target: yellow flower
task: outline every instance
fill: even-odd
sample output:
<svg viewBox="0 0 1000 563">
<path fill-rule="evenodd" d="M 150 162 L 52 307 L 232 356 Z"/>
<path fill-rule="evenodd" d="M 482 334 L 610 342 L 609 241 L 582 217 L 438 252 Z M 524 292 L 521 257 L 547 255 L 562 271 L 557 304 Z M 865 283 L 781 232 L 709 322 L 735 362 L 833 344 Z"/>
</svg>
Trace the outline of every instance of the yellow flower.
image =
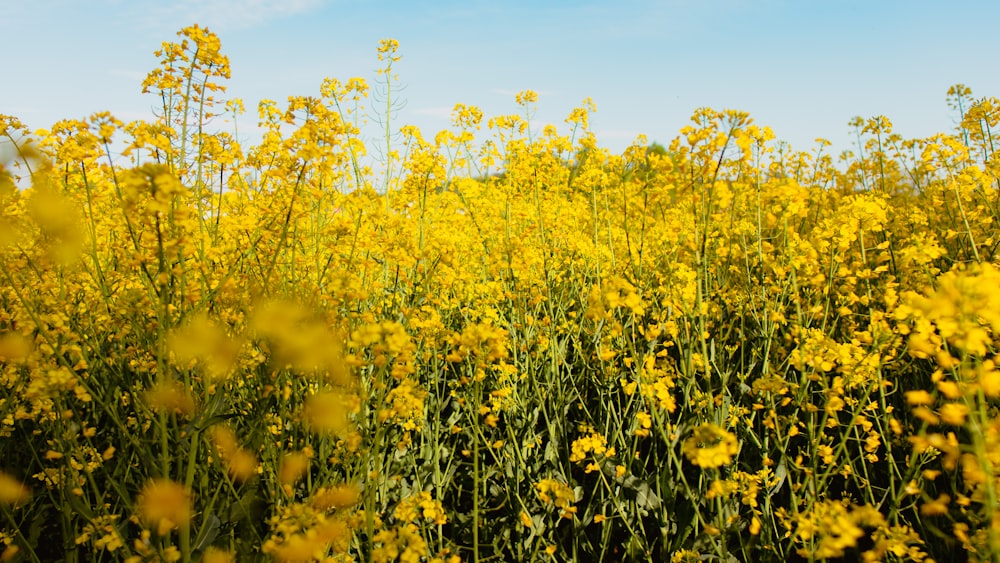
<svg viewBox="0 0 1000 563">
<path fill-rule="evenodd" d="M 80 226 L 82 222 L 78 216 L 78 211 L 72 202 L 54 190 L 48 189 L 37 189 L 32 192 L 31 199 L 29 203 L 30 215 L 41 231 L 48 255 L 58 262 L 66 264 L 71 262 L 80 252 L 84 241 Z"/>
<path fill-rule="evenodd" d="M 636 416 L 640 426 L 634 432 L 637 437 L 646 437 L 650 435 L 650 431 L 652 424 L 651 416 L 645 412 L 639 412 Z"/>
<path fill-rule="evenodd" d="M 243 448 L 239 448 L 226 459 L 226 465 L 229 473 L 235 481 L 240 482 L 247 481 L 256 475 L 258 470 L 259 464 L 258 459 L 254 454 Z"/>
<path fill-rule="evenodd" d="M 992 337 L 1000 333 L 1000 271 L 988 263 L 964 269 L 957 268 L 939 276 L 936 281 L 936 288 L 928 291 L 923 295 L 912 292 L 906 294 L 905 303 L 897 307 L 896 318 L 913 319 L 915 332 L 910 336 L 910 342 L 921 352 L 926 354 L 928 346 L 921 344 L 937 338 L 942 338 L 959 349 L 980 357 L 985 356 L 992 343 Z"/>
<path fill-rule="evenodd" d="M 714 424 L 706 423 L 697 427 L 689 438 L 684 441 L 682 448 L 683 452 L 693 464 L 705 468 L 713 468 L 728 464 L 739 451 L 739 447 L 736 436 Z"/>
<path fill-rule="evenodd" d="M 241 343 L 237 340 L 230 337 L 220 326 L 202 313 L 191 318 L 181 327 L 173 331 L 168 338 L 168 345 L 178 367 L 185 368 L 198 361 L 210 379 L 225 378 L 236 365 L 237 357 Z"/>
<path fill-rule="evenodd" d="M 310 396 L 305 400 L 304 415 L 310 429 L 318 433 L 327 435 L 344 436 L 351 426 L 348 419 L 349 402 L 343 394 L 331 391 L 318 393 Z"/>
<path fill-rule="evenodd" d="M 190 494 L 185 487 L 168 479 L 162 478 L 149 482 L 144 488 L 138 500 L 137 507 L 140 518 L 146 525 L 155 530 L 158 535 L 166 535 L 173 528 L 187 526 L 191 521 L 191 499 Z"/>
<path fill-rule="evenodd" d="M 20 547 L 12 544 L 7 546 L 1 554 L 0 552 L 0 562 L 5 563 L 9 561 L 13 561 L 17 555 L 20 551 Z"/>
<path fill-rule="evenodd" d="M 984 360 L 976 369 L 977 380 L 984 393 L 987 397 L 994 398 L 1000 396 L 1000 372 L 996 368 L 994 360 Z"/>
<path fill-rule="evenodd" d="M 576 502 L 576 494 L 574 490 L 567 485 L 553 479 L 547 478 L 535 483 L 535 487 L 539 497 L 542 501 L 559 509 L 561 517 L 571 519 L 578 509 L 571 505 Z"/>
<path fill-rule="evenodd" d="M 231 553 L 214 547 L 209 547 L 204 553 L 201 559 L 202 563 L 232 563 L 235 559 Z"/>
<path fill-rule="evenodd" d="M 250 327 L 257 336 L 267 340 L 271 348 L 272 360 L 277 366 L 285 367 L 307 374 L 319 375 L 334 385 L 345 386 L 350 384 L 351 380 L 342 351 L 342 338 L 321 318 L 308 309 L 296 303 L 276 300 L 260 304 L 250 319 Z"/>
<path fill-rule="evenodd" d="M 256 456 L 244 448 L 240 447 L 235 434 L 232 430 L 224 426 L 215 426 L 210 429 L 209 434 L 218 454 L 224 462 L 231 477 L 238 482 L 246 481 L 256 475 L 259 464 Z"/>
<path fill-rule="evenodd" d="M 11 505 L 17 505 L 26 501 L 32 496 L 29 489 L 16 479 L 6 473 L 0 472 L 0 504 Z"/>
<path fill-rule="evenodd" d="M 284 539 L 286 540 L 282 544 L 271 551 L 274 558 L 278 561 L 289 562 L 312 561 L 320 557 L 326 549 L 328 543 L 316 537 L 312 537 L 302 534 L 294 534 Z"/>
<path fill-rule="evenodd" d="M 359 495 L 359 491 L 357 487 L 353 485 L 340 485 L 328 489 L 324 488 L 319 489 L 311 498 L 310 503 L 315 509 L 322 511 L 335 510 L 348 507 L 357 503 Z"/>
<path fill-rule="evenodd" d="M 32 347 L 30 342 L 26 338 L 19 334 L 14 332 L 6 332 L 0 338 L 0 360 L 13 363 L 19 363 L 25 360 L 31 351 Z"/>
<path fill-rule="evenodd" d="M 526 90 L 520 92 L 516 94 L 515 98 L 517 105 L 526 105 L 530 103 L 534 103 L 538 101 L 538 96 L 537 92 L 530 90 Z"/>
<path fill-rule="evenodd" d="M 278 479 L 280 483 L 288 485 L 292 484 L 299 480 L 309 468 L 309 459 L 304 453 L 298 452 L 294 453 L 286 454 L 281 461 L 278 473 Z"/>
<path fill-rule="evenodd" d="M 911 405 L 930 405 L 934 403 L 934 398 L 930 393 L 925 390 L 911 390 L 904 393 L 907 402 Z"/>
<path fill-rule="evenodd" d="M 399 44 L 398 40 L 389 38 L 380 40 L 377 50 L 379 60 L 382 61 L 388 58 L 393 62 L 398 61 L 400 57 L 394 54 L 399 50 Z"/>
<path fill-rule="evenodd" d="M 530 515 L 526 512 L 522 511 L 519 515 L 519 518 L 522 525 L 528 528 L 532 528 L 532 521 Z"/>
<path fill-rule="evenodd" d="M 928 516 L 940 516 L 948 513 L 948 507 L 951 500 L 949 495 L 942 493 L 934 500 L 924 503 L 920 508 L 921 515 Z"/>
<path fill-rule="evenodd" d="M 969 412 L 969 408 L 965 404 L 957 403 L 946 403 L 941 406 L 939 413 L 941 420 L 946 424 L 957 426 L 962 426 L 965 422 L 967 416 Z"/>
<path fill-rule="evenodd" d="M 180 382 L 161 382 L 152 387 L 145 393 L 145 397 L 148 403 L 154 410 L 170 412 L 189 416 L 194 413 L 196 406 L 194 400 Z"/>
<path fill-rule="evenodd" d="M 857 545 L 858 540 L 865 535 L 863 527 L 876 527 L 884 523 L 884 518 L 877 510 L 870 506 L 850 506 L 845 503 L 827 500 L 815 502 L 811 511 L 800 514 L 797 518 L 794 534 L 795 539 L 808 547 L 798 549 L 799 556 L 823 559 L 844 556 L 846 550 Z"/>
<path fill-rule="evenodd" d="M 605 438 L 601 435 L 592 431 L 589 435 L 577 439 L 572 443 L 571 448 L 570 462 L 577 462 L 585 460 L 591 453 L 596 456 L 607 453 L 607 443 Z"/>
</svg>

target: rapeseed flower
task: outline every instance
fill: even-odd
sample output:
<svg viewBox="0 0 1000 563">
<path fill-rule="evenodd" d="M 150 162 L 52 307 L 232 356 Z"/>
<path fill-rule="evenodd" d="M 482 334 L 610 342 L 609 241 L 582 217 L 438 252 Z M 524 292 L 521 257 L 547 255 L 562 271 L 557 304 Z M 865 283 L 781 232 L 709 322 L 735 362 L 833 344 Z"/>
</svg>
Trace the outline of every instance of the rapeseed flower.
<svg viewBox="0 0 1000 563">
<path fill-rule="evenodd" d="M 183 486 L 168 479 L 160 478 L 149 482 L 143 489 L 136 504 L 139 517 L 144 524 L 148 526 L 161 536 L 168 534 L 172 529 L 189 526 L 192 516 L 192 500 L 190 492 Z"/>
<path fill-rule="evenodd" d="M 614 449 L 608 449 L 606 438 L 590 429 L 585 428 L 582 430 L 590 432 L 588 434 L 573 441 L 571 448 L 570 462 L 580 462 L 588 459 L 591 455 L 596 456 L 604 456 L 613 457 L 615 453 Z M 588 473 L 592 471 L 597 467 L 590 463 L 586 470 Z"/>
<path fill-rule="evenodd" d="M 539 498 L 545 503 L 559 509 L 561 518 L 572 519 L 577 511 L 577 507 L 572 505 L 577 501 L 576 492 L 567 485 L 554 479 L 547 478 L 541 480 L 534 485 Z"/>
<path fill-rule="evenodd" d="M 195 400 L 180 382 L 162 382 L 158 383 L 145 392 L 145 399 L 151 408 L 159 412 L 174 413 L 189 416 L 194 413 L 196 406 Z"/>
<path fill-rule="evenodd" d="M 736 436 L 715 424 L 708 423 L 700 425 L 693 430 L 692 435 L 683 442 L 682 451 L 691 463 L 706 469 L 719 467 L 730 463 L 732 459 L 739 451 L 739 446 Z"/>
<path fill-rule="evenodd" d="M 323 487 L 316 491 L 310 499 L 309 504 L 316 510 L 321 511 L 338 510 L 352 506 L 358 502 L 360 492 L 357 486 L 351 485 L 341 485 L 328 488 Z"/>
<path fill-rule="evenodd" d="M 898 307 L 895 314 L 899 319 L 914 319 L 915 325 L 910 337 L 910 346 L 915 350 L 918 357 L 925 355 L 927 350 L 937 350 L 941 345 L 939 338 L 961 350 L 982 358 L 993 345 L 994 336 L 1000 333 L 1000 272 L 989 263 L 960 270 L 953 270 L 938 276 L 937 287 L 921 295 L 911 291 L 904 295 L 905 303 Z"/>
<path fill-rule="evenodd" d="M 404 499 L 394 508 L 393 515 L 398 521 L 418 524 L 421 518 L 431 524 L 440 525 L 446 524 L 448 520 L 443 507 L 439 500 L 433 499 L 430 493 L 426 491 L 422 491 Z"/>
<path fill-rule="evenodd" d="M 6 473 L 0 472 L 0 503 L 15 506 L 28 500 L 31 496 L 31 491 L 19 481 Z"/>
<path fill-rule="evenodd" d="M 350 429 L 349 413 L 351 401 L 341 393 L 334 391 L 328 391 L 311 395 L 306 398 L 303 414 L 310 429 L 321 434 L 339 436 L 344 436 Z"/>
<path fill-rule="evenodd" d="M 871 506 L 852 506 L 846 502 L 830 501 L 819 501 L 813 505 L 812 511 L 801 515 L 795 520 L 794 535 L 796 540 L 809 546 L 797 549 L 800 556 L 825 559 L 844 556 L 847 549 L 857 546 L 859 541 L 865 534 L 864 527 L 878 527 L 884 523 L 884 517 Z"/>
<path fill-rule="evenodd" d="M 397 41 L 379 43 L 379 81 L 324 79 L 317 93 L 257 104 L 261 142 L 251 146 L 212 125 L 243 115 L 242 101 L 217 99 L 231 70 L 217 35 L 193 25 L 157 52 L 161 63 L 142 84 L 159 105 L 154 121 L 125 124 L 104 112 L 34 133 L 10 115 L 0 117 L 0 450 L 44 495 L 0 473 L 0 504 L 15 506 L 18 523 L 52 516 L 55 544 L 131 553 L 130 561 L 193 558 L 196 527 L 234 551 L 203 551 L 204 561 L 241 560 L 262 552 L 279 560 L 451 561 L 478 548 L 499 559 L 569 555 L 663 560 L 801 557 L 916 560 L 955 554 L 921 539 L 949 532 L 972 558 L 997 551 L 996 468 L 1000 466 L 998 346 L 995 181 L 989 132 L 1000 125 L 1000 104 L 956 86 L 948 95 L 961 120 L 958 134 L 904 141 L 884 116 L 854 120 L 859 149 L 835 159 L 821 139 L 813 151 L 793 150 L 742 111 L 701 108 L 666 147 L 640 136 L 619 155 L 601 146 L 589 120 L 596 108 L 586 99 L 560 126 L 532 123 L 538 93 L 527 89 L 514 96 L 516 114 L 487 117 L 476 106 L 454 105 L 452 129 L 430 133 L 408 125 L 375 147 L 363 131 L 367 119 L 389 126 L 395 109 Z M 5 559 L 23 557 L 32 534 L 12 521 L 0 534 Z M 238 521 L 259 511 L 271 514 L 269 534 L 226 539 Z M 698 512 L 675 523 L 657 495 Z M 553 514 L 596 528 L 574 536 L 568 522 L 547 522 Z M 192 485 L 149 478 L 168 470 Z M 126 542 L 127 518 L 144 528 Z M 550 476 L 562 459 L 570 475 Z M 120 142 L 128 166 L 111 153 Z M 140 499 L 116 497 L 139 488 Z"/>
<path fill-rule="evenodd" d="M 205 315 L 198 315 L 191 318 L 180 328 L 173 331 L 170 335 L 168 345 L 179 367 L 185 368 L 195 363 L 201 364 L 210 381 L 227 377 L 236 366 L 241 343 L 227 334 L 220 326 Z"/>
</svg>

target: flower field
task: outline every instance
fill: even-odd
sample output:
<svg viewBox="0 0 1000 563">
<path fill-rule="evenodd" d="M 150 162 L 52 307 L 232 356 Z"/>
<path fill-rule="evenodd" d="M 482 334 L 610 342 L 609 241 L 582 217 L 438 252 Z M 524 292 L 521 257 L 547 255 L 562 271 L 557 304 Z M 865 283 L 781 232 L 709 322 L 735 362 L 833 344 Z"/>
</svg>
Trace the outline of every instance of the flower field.
<svg viewBox="0 0 1000 563">
<path fill-rule="evenodd" d="M 216 35 L 192 25 L 157 53 L 161 63 L 141 85 L 158 107 L 156 121 L 123 123 L 106 112 L 33 132 L 12 115 L 0 119 L 0 561 L 717 561 L 1000 561 L 1000 230 L 1000 160 L 994 154 L 1000 102 L 953 86 L 946 99 L 961 121 L 956 131 L 924 139 L 902 140 L 887 118 L 856 119 L 857 153 L 795 152 L 742 111 L 701 109 L 666 147 L 640 139 L 619 155 L 602 148 L 589 127 L 590 101 L 570 113 L 563 129 L 531 126 L 536 93 L 519 93 L 511 115 L 488 117 L 474 106 L 455 106 L 452 128 L 428 138 L 411 126 L 394 132 L 396 41 L 380 43 L 376 79 L 325 80 L 315 95 L 262 104 L 248 117 L 241 101 L 223 98 L 230 67 Z M 361 129 L 373 110 L 384 120 L 384 139 L 370 140 Z M 259 144 L 242 146 L 234 123 L 263 131 Z"/>
</svg>

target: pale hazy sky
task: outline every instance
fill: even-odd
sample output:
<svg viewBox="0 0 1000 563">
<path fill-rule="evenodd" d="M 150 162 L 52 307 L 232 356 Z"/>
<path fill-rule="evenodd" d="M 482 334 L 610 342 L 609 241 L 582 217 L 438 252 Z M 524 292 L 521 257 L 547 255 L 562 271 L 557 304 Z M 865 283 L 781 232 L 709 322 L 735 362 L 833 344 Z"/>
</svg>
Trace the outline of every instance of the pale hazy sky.
<svg viewBox="0 0 1000 563">
<path fill-rule="evenodd" d="M 887 115 L 901 134 L 913 138 L 952 129 L 956 116 L 944 103 L 947 87 L 960 82 L 971 87 L 975 96 L 1000 96 L 1000 60 L 994 26 L 1000 19 L 999 1 L 847 0 L 479 1 L 199 0 L 0 0 L 0 27 L 4 41 L 0 87 L 0 112 L 17 116 L 31 128 L 47 127 L 60 118 L 81 118 L 106 109 L 125 121 L 149 116 L 156 99 L 139 93 L 141 80 L 156 64 L 153 52 L 185 26 L 196 22 L 219 34 L 233 70 L 227 96 L 242 98 L 248 106 L 247 126 L 256 121 L 254 106 L 262 97 L 284 102 L 289 95 L 315 95 L 324 77 L 375 79 L 377 42 L 389 36 L 400 41 L 403 58 L 397 65 L 406 104 L 395 125 L 417 124 L 428 138 L 449 125 L 451 107 L 460 102 L 481 107 L 488 115 L 518 112 L 513 94 L 528 88 L 541 93 L 534 124 L 559 123 L 586 97 L 592 97 L 598 109 L 591 122 L 600 143 L 618 153 L 639 133 L 666 144 L 699 106 L 742 109 L 797 149 L 811 149 L 816 136 L 833 140 L 835 153 L 851 146 L 847 122 L 854 116 Z"/>
</svg>

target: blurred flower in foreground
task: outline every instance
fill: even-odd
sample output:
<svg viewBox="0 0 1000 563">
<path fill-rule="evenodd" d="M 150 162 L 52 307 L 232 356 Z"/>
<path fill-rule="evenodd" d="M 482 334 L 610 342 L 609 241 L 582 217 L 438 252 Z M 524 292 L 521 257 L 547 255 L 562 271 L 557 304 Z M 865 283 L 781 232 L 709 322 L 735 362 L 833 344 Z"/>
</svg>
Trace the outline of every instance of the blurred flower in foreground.
<svg viewBox="0 0 1000 563">
<path fill-rule="evenodd" d="M 29 489 L 16 479 L 6 473 L 0 472 L 0 504 L 15 506 L 28 500 L 31 496 Z"/>
<path fill-rule="evenodd" d="M 138 503 L 138 513 L 143 523 L 155 530 L 157 534 L 161 536 L 165 535 L 175 528 L 186 526 L 191 522 L 191 498 L 189 493 L 183 486 L 168 479 L 161 478 L 149 482 L 143 490 Z"/>
</svg>

